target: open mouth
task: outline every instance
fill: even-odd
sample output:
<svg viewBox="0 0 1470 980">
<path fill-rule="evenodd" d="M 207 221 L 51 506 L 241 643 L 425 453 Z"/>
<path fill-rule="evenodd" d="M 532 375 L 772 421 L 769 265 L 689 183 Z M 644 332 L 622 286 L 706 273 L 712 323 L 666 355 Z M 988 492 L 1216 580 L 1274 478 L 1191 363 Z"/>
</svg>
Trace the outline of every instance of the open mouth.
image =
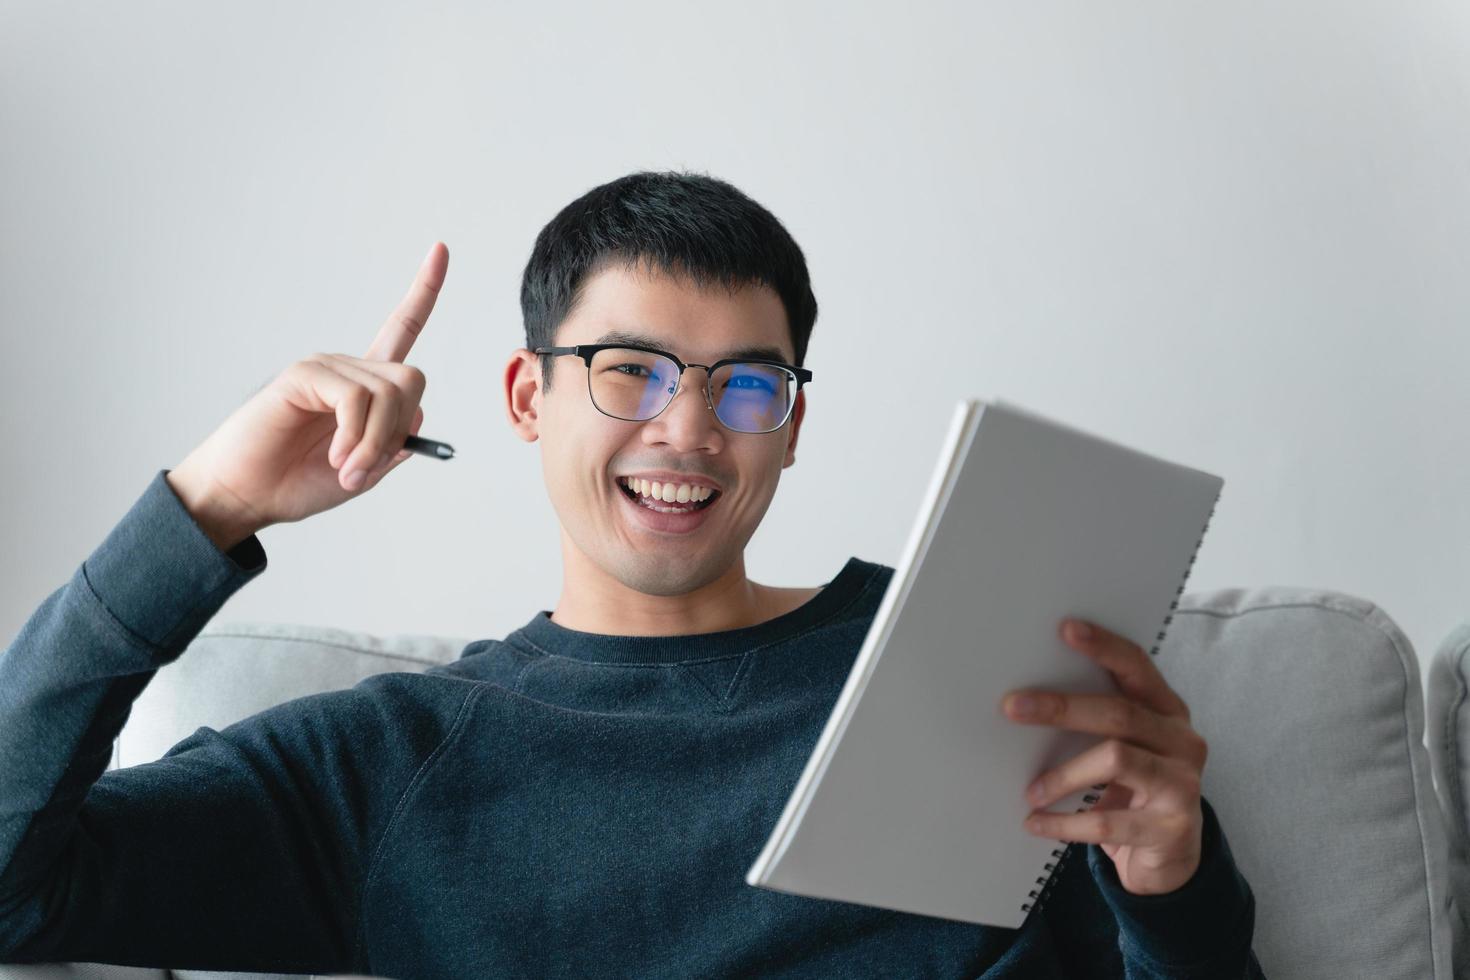
<svg viewBox="0 0 1470 980">
<path fill-rule="evenodd" d="M 712 488 L 690 485 L 666 485 L 641 479 L 624 477 L 617 479 L 616 484 L 622 493 L 640 506 L 659 513 L 690 513 L 706 509 L 721 497 L 721 492 Z"/>
</svg>

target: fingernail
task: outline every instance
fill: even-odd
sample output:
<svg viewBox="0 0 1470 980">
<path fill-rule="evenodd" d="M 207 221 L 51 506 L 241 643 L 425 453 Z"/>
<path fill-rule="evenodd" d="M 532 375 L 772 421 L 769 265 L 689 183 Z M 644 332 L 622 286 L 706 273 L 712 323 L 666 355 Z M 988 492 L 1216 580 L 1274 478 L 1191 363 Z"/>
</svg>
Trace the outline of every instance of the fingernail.
<svg viewBox="0 0 1470 980">
<path fill-rule="evenodd" d="M 1034 697 L 1027 695 L 1019 695 L 1012 698 L 1010 704 L 1011 713 L 1016 717 L 1029 717 L 1035 714 L 1036 708 L 1036 701 Z"/>
<path fill-rule="evenodd" d="M 1070 628 L 1074 639 L 1080 641 L 1087 641 L 1093 638 L 1094 632 L 1090 625 L 1080 621 L 1074 620 L 1070 622 Z"/>
<path fill-rule="evenodd" d="M 365 473 L 360 470 L 355 470 L 348 473 L 344 480 L 344 484 L 348 490 L 356 490 L 361 486 L 365 478 Z"/>
<path fill-rule="evenodd" d="M 1026 793 L 1028 797 L 1034 801 L 1039 801 L 1043 796 L 1043 780 L 1039 778 L 1028 786 Z"/>
<path fill-rule="evenodd" d="M 390 454 L 385 452 L 386 453 L 381 454 L 377 462 L 376 467 L 381 468 L 385 466 L 390 460 Z"/>
</svg>

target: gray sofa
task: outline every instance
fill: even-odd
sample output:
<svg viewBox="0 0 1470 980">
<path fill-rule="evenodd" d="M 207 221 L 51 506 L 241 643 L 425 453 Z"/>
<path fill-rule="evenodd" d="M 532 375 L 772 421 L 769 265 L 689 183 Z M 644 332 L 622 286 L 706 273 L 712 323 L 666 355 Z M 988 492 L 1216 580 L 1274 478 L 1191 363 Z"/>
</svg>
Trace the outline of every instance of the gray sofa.
<svg viewBox="0 0 1470 980">
<path fill-rule="evenodd" d="M 1172 619 L 1157 662 L 1191 707 L 1194 723 L 1211 746 L 1203 783 L 1258 900 L 1255 949 L 1267 976 L 1306 980 L 1362 977 L 1437 980 L 1470 975 L 1465 912 L 1470 896 L 1466 859 L 1470 782 L 1463 776 L 1470 749 L 1466 675 L 1470 662 L 1470 623 L 1448 638 L 1432 660 L 1428 731 L 1418 663 L 1408 640 L 1386 614 L 1368 601 L 1333 592 L 1276 587 L 1185 594 Z M 162 670 L 142 695 L 116 745 L 114 767 L 147 764 L 202 725 L 217 728 L 296 696 L 352 686 L 366 676 L 389 671 L 418 671 L 456 658 L 469 640 L 415 635 L 380 637 L 325 628 L 238 623 L 208 625 L 180 659 Z M 0 980 L 91 978 L 98 980 L 255 980 L 263 975 L 138 969 L 91 964 L 0 967 Z"/>
</svg>

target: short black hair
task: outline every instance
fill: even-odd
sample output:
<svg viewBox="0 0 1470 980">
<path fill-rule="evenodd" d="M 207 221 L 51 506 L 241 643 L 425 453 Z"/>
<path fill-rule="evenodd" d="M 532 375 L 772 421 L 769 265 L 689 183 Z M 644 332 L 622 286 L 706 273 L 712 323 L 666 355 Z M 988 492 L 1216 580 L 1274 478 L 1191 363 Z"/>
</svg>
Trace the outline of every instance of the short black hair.
<svg viewBox="0 0 1470 980">
<path fill-rule="evenodd" d="M 802 366 L 817 311 L 803 252 L 774 215 L 731 184 L 703 173 L 640 171 L 597 186 L 563 208 L 538 234 L 522 277 L 521 301 L 527 349 L 553 345 L 556 330 L 578 303 L 586 280 L 611 265 L 647 265 L 669 275 L 690 278 L 702 289 L 719 284 L 732 292 L 751 284 L 767 285 L 777 293 L 786 311 L 797 366 Z M 543 383 L 550 390 L 553 356 L 541 355 Z"/>
</svg>

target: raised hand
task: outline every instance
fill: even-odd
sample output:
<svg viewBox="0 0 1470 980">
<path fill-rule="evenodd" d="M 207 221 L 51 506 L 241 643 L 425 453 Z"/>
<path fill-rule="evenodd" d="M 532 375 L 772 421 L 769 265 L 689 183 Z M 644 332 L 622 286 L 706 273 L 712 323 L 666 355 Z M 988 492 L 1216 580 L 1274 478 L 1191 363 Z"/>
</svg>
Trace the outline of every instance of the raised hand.
<svg viewBox="0 0 1470 980">
<path fill-rule="evenodd" d="M 1028 832 L 1051 839 L 1099 844 L 1113 862 L 1123 888 L 1136 895 L 1170 893 L 1189 881 L 1200 865 L 1203 829 L 1200 786 L 1207 750 L 1206 742 L 1191 726 L 1188 706 L 1168 685 L 1151 659 L 1137 644 L 1093 624 L 1067 622 L 1061 637 L 1077 651 L 1095 660 L 1112 674 L 1120 689 L 1120 695 L 1087 695 L 1042 691 L 1010 692 L 1002 705 L 1012 720 L 1108 736 L 1105 740 L 1039 776 L 1027 791 L 1027 801 L 1035 808 L 1025 820 Z M 1109 784 L 1096 805 L 1088 812 L 1059 814 L 1042 809 L 1051 803 L 1097 784 Z"/>
<path fill-rule="evenodd" d="M 424 418 L 420 403 L 427 381 L 422 371 L 403 362 L 427 322 L 446 276 L 448 249 L 437 241 L 424 259 L 407 294 L 381 327 L 362 358 L 341 354 L 316 353 L 293 363 L 227 418 L 218 429 L 166 475 L 169 483 L 212 541 L 226 549 L 271 524 L 298 521 L 331 508 L 376 486 L 390 471 L 413 454 L 401 448 L 408 434 L 417 434 Z"/>
</svg>

